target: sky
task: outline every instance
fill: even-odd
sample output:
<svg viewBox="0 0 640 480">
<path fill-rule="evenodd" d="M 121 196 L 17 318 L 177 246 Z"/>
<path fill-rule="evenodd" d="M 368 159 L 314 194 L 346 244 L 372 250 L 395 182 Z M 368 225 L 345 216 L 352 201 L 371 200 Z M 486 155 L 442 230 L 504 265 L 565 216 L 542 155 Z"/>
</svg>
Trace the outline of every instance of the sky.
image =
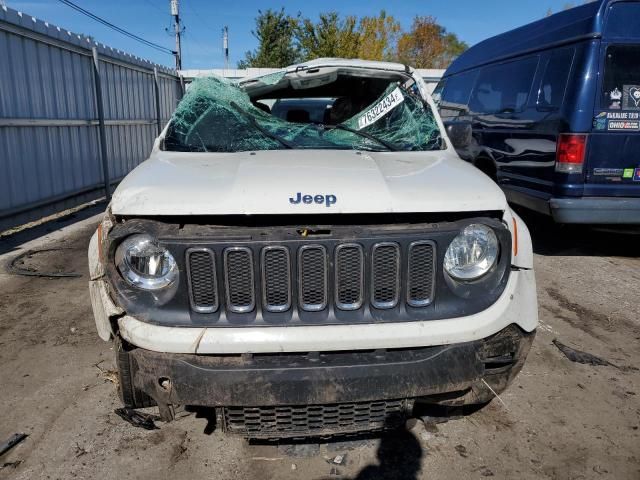
<svg viewBox="0 0 640 480">
<path fill-rule="evenodd" d="M 284 0 L 261 1 L 253 0 L 180 0 L 180 12 L 185 29 L 183 39 L 183 68 L 203 69 L 224 67 L 222 43 L 222 29 L 226 24 L 229 28 L 230 68 L 234 68 L 248 50 L 256 49 L 257 41 L 251 34 L 258 10 L 285 8 L 292 16 L 300 12 L 304 17 L 316 18 L 320 12 L 334 10 L 343 15 L 376 15 L 383 9 L 398 20 L 404 29 L 409 29 L 415 15 L 432 15 L 440 24 L 470 45 L 497 34 L 544 17 L 549 9 L 557 13 L 568 0 L 487 0 L 481 3 L 475 0 L 324 0 L 320 2 Z M 174 60 L 170 54 L 160 52 L 126 37 L 77 12 L 56 0 L 4 0 L 7 6 L 71 31 L 92 36 L 96 41 L 163 65 L 174 66 Z M 132 33 L 173 50 L 175 46 L 170 13 L 170 0 L 72 0 L 79 6 Z"/>
</svg>

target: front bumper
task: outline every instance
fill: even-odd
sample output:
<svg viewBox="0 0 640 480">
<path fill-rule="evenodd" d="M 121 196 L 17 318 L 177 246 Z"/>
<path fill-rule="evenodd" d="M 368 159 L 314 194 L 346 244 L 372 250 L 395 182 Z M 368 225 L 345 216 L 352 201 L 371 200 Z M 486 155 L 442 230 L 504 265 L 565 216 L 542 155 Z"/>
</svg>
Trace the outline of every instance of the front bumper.
<svg viewBox="0 0 640 480">
<path fill-rule="evenodd" d="M 281 327 L 241 327 L 237 328 L 193 327 L 169 327 L 151 324 L 127 315 L 119 317 L 118 324 L 120 334 L 128 343 L 147 350 L 167 353 L 206 354 L 228 354 L 356 350 L 423 347 L 468 342 L 488 337 L 512 324 L 516 324 L 525 331 L 530 332 L 537 327 L 538 315 L 535 279 L 533 270 L 513 270 L 502 296 L 490 307 L 476 314 L 450 319 L 411 322 L 352 325 L 332 325 Z"/>
<path fill-rule="evenodd" d="M 216 408 L 225 429 L 251 437 L 278 437 L 332 434 L 385 428 L 387 418 L 401 410 L 405 412 L 422 402 L 446 405 L 460 405 L 486 402 L 505 389 L 520 369 L 533 340 L 537 321 L 537 304 L 534 272 L 530 270 L 513 267 L 506 286 L 498 301 L 479 313 L 451 319 L 375 324 L 222 328 L 208 327 L 167 327 L 146 322 L 127 314 L 113 303 L 103 278 L 92 274 L 91 291 L 96 323 L 102 338 L 119 337 L 127 342 L 126 358 L 130 359 L 132 386 L 158 403 L 163 416 L 170 420 L 171 404 L 196 405 Z"/>
<path fill-rule="evenodd" d="M 549 202 L 552 215 L 555 221 L 559 223 L 584 224 L 606 224 L 635 225 L 640 224 L 640 197 L 579 197 L 577 198 L 552 198 Z"/>
<path fill-rule="evenodd" d="M 132 359 L 134 385 L 161 405 L 191 405 L 222 408 L 235 413 L 229 417 L 235 422 L 228 429 L 249 436 L 279 436 L 336 433 L 358 429 L 357 423 L 347 421 L 328 430 L 320 424 L 321 433 L 312 431 L 305 413 L 298 412 L 298 422 L 286 419 L 288 409 L 303 406 L 307 409 L 329 405 L 335 406 L 335 415 L 370 402 L 403 402 L 406 406 L 418 402 L 458 405 L 486 402 L 505 389 L 521 368 L 536 333 L 527 333 L 512 324 L 496 334 L 481 340 L 450 345 L 405 349 L 340 352 L 317 352 L 301 354 L 220 355 L 168 354 L 134 348 L 128 353 Z M 251 422 L 243 420 L 246 408 L 236 409 L 232 407 L 251 407 L 252 415 L 260 417 L 260 410 L 271 406 L 282 407 L 277 432 L 265 427 L 250 432 Z M 376 428 L 367 423 L 364 429 Z"/>
</svg>

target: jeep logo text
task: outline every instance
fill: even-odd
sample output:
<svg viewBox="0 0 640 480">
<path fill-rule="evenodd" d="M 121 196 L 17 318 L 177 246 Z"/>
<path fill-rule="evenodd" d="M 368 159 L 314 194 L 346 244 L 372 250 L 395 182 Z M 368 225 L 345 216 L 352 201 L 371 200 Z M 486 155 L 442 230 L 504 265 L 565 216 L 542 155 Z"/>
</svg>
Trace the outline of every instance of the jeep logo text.
<svg viewBox="0 0 640 480">
<path fill-rule="evenodd" d="M 314 195 L 306 194 L 303 195 L 300 191 L 294 197 L 290 197 L 289 200 L 291 204 L 313 204 L 311 203 L 320 204 L 325 204 L 326 207 L 329 207 L 337 202 L 337 196 L 330 194 L 326 195 L 318 194 Z"/>
</svg>

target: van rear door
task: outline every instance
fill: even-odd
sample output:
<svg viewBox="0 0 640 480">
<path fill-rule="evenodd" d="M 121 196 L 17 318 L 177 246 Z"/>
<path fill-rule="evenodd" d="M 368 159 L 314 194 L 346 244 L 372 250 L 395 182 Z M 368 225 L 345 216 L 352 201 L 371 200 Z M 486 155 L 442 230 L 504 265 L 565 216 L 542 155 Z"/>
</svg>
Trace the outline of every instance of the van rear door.
<svg viewBox="0 0 640 480">
<path fill-rule="evenodd" d="M 584 195 L 602 197 L 640 197 L 640 2 L 612 3 L 608 10 L 600 55 L 600 76 L 598 92 L 595 100 L 594 117 L 592 131 L 589 141 L 588 154 L 586 165 Z"/>
</svg>

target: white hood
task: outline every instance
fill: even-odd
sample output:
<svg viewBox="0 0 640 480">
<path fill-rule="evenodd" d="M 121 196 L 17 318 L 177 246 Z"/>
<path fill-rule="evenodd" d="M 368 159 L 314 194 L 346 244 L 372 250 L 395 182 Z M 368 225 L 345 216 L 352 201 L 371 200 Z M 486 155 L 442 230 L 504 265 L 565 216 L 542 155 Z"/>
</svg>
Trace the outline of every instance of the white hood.
<svg viewBox="0 0 640 480">
<path fill-rule="evenodd" d="M 471 165 L 459 159 L 450 149 L 428 152 L 364 152 L 333 150 L 281 150 L 233 153 L 193 153 L 154 151 L 150 157 L 127 176 L 113 194 L 111 209 L 113 214 L 133 216 L 174 215 L 286 214 L 439 212 L 506 210 L 507 204 L 504 195 L 495 183 Z M 336 203 L 291 203 L 290 198 L 296 199 L 298 193 L 315 197 L 333 195 Z"/>
</svg>

